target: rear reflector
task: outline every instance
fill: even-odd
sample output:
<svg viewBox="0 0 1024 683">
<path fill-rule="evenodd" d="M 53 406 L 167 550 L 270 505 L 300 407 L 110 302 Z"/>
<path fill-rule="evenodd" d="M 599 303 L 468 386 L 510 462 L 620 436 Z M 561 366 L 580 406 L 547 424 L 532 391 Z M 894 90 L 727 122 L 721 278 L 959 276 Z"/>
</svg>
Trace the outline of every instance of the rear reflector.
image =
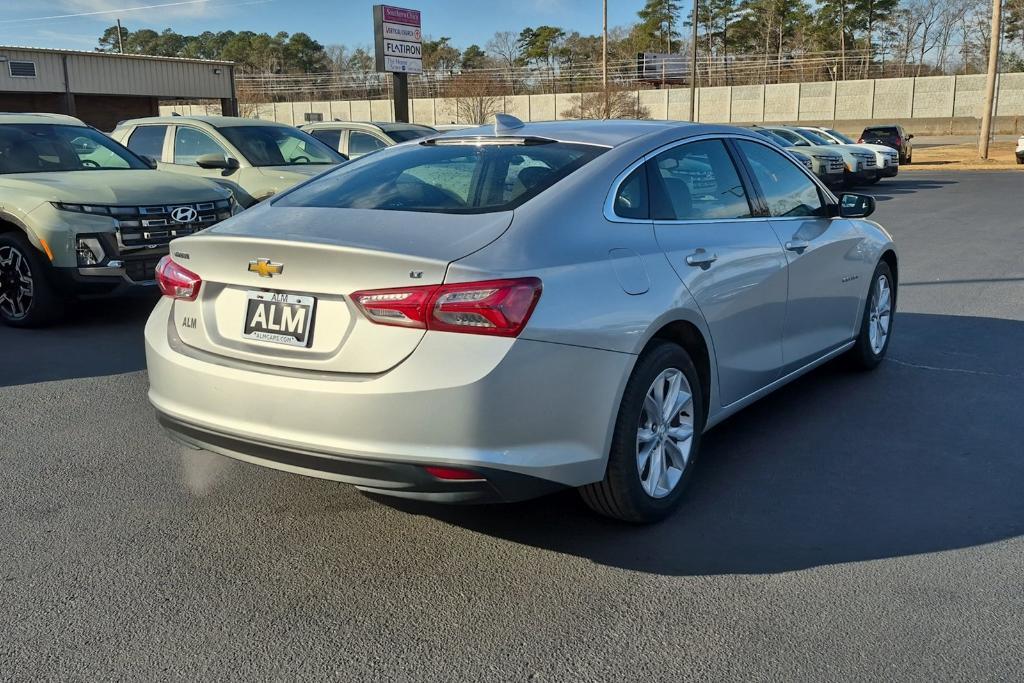
<svg viewBox="0 0 1024 683">
<path fill-rule="evenodd" d="M 438 479 L 452 481 L 485 480 L 479 473 L 464 469 L 435 466 L 424 466 L 424 470 L 432 476 Z"/>
<path fill-rule="evenodd" d="M 350 298 L 373 323 L 442 331 L 510 337 L 517 336 L 525 326 L 541 295 L 542 285 L 538 277 L 426 286 L 354 292 Z"/>
<path fill-rule="evenodd" d="M 158 263 L 155 270 L 156 280 L 161 292 L 166 296 L 187 301 L 193 301 L 197 298 L 202 282 L 199 276 L 179 265 L 168 256 L 164 256 Z"/>
</svg>

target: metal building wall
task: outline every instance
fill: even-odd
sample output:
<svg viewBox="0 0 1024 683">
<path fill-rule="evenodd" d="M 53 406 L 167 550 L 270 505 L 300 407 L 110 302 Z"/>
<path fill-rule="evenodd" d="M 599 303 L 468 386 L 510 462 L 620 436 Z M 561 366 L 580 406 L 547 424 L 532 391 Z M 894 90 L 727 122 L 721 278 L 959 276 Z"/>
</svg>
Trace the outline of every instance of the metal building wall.
<svg viewBox="0 0 1024 683">
<path fill-rule="evenodd" d="M 233 97 L 230 65 L 223 63 L 160 58 L 65 51 L 0 47 L 0 58 L 6 57 L 8 61 L 35 61 L 37 74 L 35 78 L 11 77 L 7 62 L 0 62 L 0 92 L 65 92 L 63 60 L 66 55 L 69 90 L 76 94 L 125 95 L 167 98 L 218 99 Z"/>
</svg>

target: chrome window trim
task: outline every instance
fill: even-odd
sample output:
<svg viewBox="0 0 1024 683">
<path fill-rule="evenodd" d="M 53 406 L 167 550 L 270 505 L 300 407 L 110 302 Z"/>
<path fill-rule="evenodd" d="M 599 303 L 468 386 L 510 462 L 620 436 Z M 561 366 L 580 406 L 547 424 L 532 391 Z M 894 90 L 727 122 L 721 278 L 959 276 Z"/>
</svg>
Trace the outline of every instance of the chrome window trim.
<svg viewBox="0 0 1024 683">
<path fill-rule="evenodd" d="M 790 220 L 814 218 L 810 216 L 798 217 L 781 217 L 761 216 L 742 218 L 695 219 L 672 220 L 647 218 L 643 219 L 628 218 L 617 215 L 614 210 L 614 202 L 622 184 L 635 169 L 661 153 L 682 145 L 707 140 L 718 140 L 733 139 L 754 142 L 777 152 L 781 151 L 783 156 L 790 157 L 786 150 L 771 144 L 768 140 L 741 133 L 709 133 L 693 136 L 661 145 L 628 165 L 625 170 L 618 174 L 613 181 L 604 203 L 603 214 L 606 220 L 613 223 L 653 225 L 683 225 L 694 224 L 744 222 L 776 220 Z M 818 177 L 793 158 L 789 158 L 790 162 L 804 174 L 819 190 L 824 192 L 825 204 L 838 203 L 838 199 Z"/>
</svg>

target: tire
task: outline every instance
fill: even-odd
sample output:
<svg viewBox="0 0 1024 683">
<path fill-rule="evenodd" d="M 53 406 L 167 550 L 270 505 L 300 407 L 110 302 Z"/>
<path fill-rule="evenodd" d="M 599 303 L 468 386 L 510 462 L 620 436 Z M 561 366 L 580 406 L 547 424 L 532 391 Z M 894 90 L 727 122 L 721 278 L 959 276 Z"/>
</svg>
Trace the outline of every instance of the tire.
<svg viewBox="0 0 1024 683">
<path fill-rule="evenodd" d="M 854 346 L 849 352 L 848 357 L 855 368 L 861 370 L 871 370 L 878 366 L 885 356 L 891 341 L 897 301 L 897 287 L 890 268 L 886 262 L 880 261 L 873 272 L 870 288 L 866 300 L 859 333 Z M 880 292 L 879 284 L 883 277 L 889 291 L 887 313 L 879 318 L 882 322 L 875 322 L 879 308 L 877 304 Z M 882 325 L 886 330 L 880 345 L 878 340 Z"/>
<path fill-rule="evenodd" d="M 666 517 L 680 504 L 698 458 L 705 417 L 705 401 L 696 369 L 686 351 L 678 345 L 664 341 L 652 346 L 641 355 L 627 383 L 617 417 L 605 477 L 599 482 L 582 487 L 579 492 L 586 504 L 597 513 L 614 519 L 640 524 L 656 522 Z M 690 400 L 674 404 L 681 407 L 667 424 L 661 417 L 656 425 L 651 419 L 652 414 L 659 414 L 648 394 L 658 388 L 670 388 L 676 378 L 681 392 L 690 389 Z M 649 454 L 641 467 L 639 450 L 646 445 Z M 665 464 L 656 473 L 652 468 L 657 463 Z M 651 437 L 648 442 L 641 442 L 641 433 Z M 688 426 L 690 437 L 685 439 Z"/>
<path fill-rule="evenodd" d="M 44 326 L 58 319 L 63 312 L 63 302 L 52 287 L 47 276 L 49 265 L 21 233 L 8 232 L 0 235 L 0 321 L 11 327 L 27 328 Z"/>
<path fill-rule="evenodd" d="M 1024 157 L 1018 156 L 1016 158 L 1016 162 L 1018 165 L 1023 164 L 1024 164 Z"/>
</svg>

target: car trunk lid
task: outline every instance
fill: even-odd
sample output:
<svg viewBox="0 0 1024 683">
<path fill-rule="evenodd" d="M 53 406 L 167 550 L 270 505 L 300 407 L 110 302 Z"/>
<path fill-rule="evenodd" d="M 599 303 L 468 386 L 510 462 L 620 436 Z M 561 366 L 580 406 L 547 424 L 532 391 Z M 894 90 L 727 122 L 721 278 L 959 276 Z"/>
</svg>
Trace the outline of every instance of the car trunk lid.
<svg viewBox="0 0 1024 683">
<path fill-rule="evenodd" d="M 203 279 L 196 301 L 176 300 L 173 311 L 174 329 L 184 345 L 234 359 L 304 370 L 343 373 L 381 373 L 400 363 L 413 351 L 425 332 L 421 329 L 376 325 L 360 314 L 348 296 L 356 291 L 442 283 L 449 263 L 473 252 L 499 237 L 511 223 L 511 212 L 471 215 L 326 208 L 259 207 L 201 234 L 172 242 L 172 259 Z"/>
</svg>

